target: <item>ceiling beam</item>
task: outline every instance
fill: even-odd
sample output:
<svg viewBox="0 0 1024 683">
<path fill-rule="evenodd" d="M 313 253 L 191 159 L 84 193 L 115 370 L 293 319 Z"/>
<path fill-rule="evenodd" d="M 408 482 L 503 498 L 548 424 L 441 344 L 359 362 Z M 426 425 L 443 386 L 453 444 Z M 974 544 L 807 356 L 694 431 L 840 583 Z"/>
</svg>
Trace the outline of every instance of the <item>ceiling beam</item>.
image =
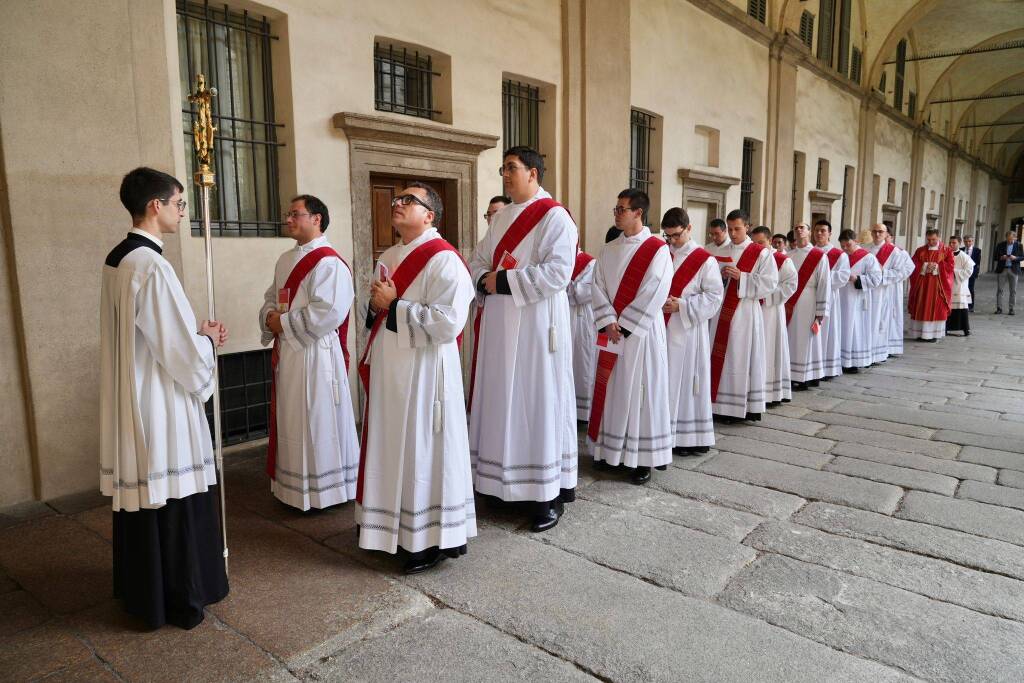
<svg viewBox="0 0 1024 683">
<path fill-rule="evenodd" d="M 1015 40 L 1004 43 L 951 50 L 945 50 L 921 54 L 906 58 L 905 62 L 912 62 L 963 56 L 963 55 L 976 54 L 1024 48 L 1024 40 Z M 896 59 L 885 61 L 883 65 L 896 64 Z"/>
<path fill-rule="evenodd" d="M 1005 144 L 1024 143 L 1024 137 L 1019 139 L 1011 139 L 996 141 L 983 142 L 982 145 L 1000 145 Z"/>
<path fill-rule="evenodd" d="M 993 127 L 999 126 L 1020 125 L 1024 125 L 1024 120 L 1021 121 L 995 122 L 968 124 L 959 127 L 961 128 Z"/>
<path fill-rule="evenodd" d="M 1018 91 L 1016 92 L 1010 92 L 984 95 L 979 95 L 963 97 L 940 99 L 929 102 L 927 106 L 935 104 L 974 101 L 1008 98 L 1024 97 L 1024 91 Z"/>
</svg>

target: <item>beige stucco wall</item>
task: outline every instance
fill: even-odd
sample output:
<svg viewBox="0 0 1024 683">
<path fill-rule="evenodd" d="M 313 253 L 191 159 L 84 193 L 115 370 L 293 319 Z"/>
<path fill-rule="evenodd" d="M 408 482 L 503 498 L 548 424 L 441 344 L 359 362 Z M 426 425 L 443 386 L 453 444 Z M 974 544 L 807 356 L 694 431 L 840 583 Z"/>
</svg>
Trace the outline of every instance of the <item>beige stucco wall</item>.
<svg viewBox="0 0 1024 683">
<path fill-rule="evenodd" d="M 923 144 L 924 145 L 921 187 L 925 188 L 925 212 L 941 213 L 942 209 L 939 198 L 946 190 L 947 162 L 948 158 L 946 149 L 926 139 Z M 935 196 L 935 205 L 932 209 L 930 196 L 934 190 Z"/>
</svg>

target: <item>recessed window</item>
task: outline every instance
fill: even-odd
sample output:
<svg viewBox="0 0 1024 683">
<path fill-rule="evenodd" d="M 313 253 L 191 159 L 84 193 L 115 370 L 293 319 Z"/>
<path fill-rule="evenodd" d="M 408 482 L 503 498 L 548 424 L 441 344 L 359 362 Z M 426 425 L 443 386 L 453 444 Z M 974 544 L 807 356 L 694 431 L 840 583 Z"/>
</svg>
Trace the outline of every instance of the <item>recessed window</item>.
<svg viewBox="0 0 1024 683">
<path fill-rule="evenodd" d="M 824 191 L 828 191 L 829 181 L 829 163 L 827 159 L 819 158 L 817 168 L 816 189 Z"/>
<path fill-rule="evenodd" d="M 766 23 L 767 0 L 748 0 L 748 15 L 763 24 Z"/>
<path fill-rule="evenodd" d="M 809 49 L 813 49 L 814 15 L 808 11 L 804 10 L 800 16 L 799 35 L 800 39 Z"/>
<path fill-rule="evenodd" d="M 755 165 L 759 143 L 755 139 L 744 138 L 742 150 L 740 194 L 740 208 L 753 218 L 752 210 L 754 194 L 756 189 L 755 184 L 758 169 Z"/>
<path fill-rule="evenodd" d="M 654 169 L 652 161 L 653 141 L 655 130 L 654 115 L 635 109 L 631 109 L 631 118 L 630 176 L 629 181 L 630 187 L 650 193 L 650 189 L 654 182 Z"/>
<path fill-rule="evenodd" d="M 273 82 L 271 68 L 271 42 L 277 38 L 271 34 L 269 21 L 263 16 L 179 0 L 176 4 L 178 50 L 186 165 L 189 178 L 195 171 L 193 124 L 198 119 L 186 97 L 194 90 L 197 74 L 204 74 L 208 88 L 216 88 L 218 93 L 212 104 L 212 120 L 217 129 L 213 153 L 213 169 L 218 177 L 211 195 L 211 232 L 217 236 L 276 237 L 280 235 L 282 221 L 279 195 L 278 134 L 283 125 L 275 121 Z M 194 183 L 186 183 L 193 236 L 203 234 Z"/>
<path fill-rule="evenodd" d="M 271 350 L 257 350 L 249 352 L 226 354 L 218 357 L 221 409 L 221 431 L 224 445 L 257 439 L 268 436 L 268 423 L 271 374 Z M 204 405 L 211 431 L 214 424 L 211 399 Z"/>
<path fill-rule="evenodd" d="M 434 107 L 434 80 L 441 75 L 435 68 L 433 56 L 418 50 L 378 41 L 374 47 L 375 110 L 401 114 L 428 119 L 433 119 L 442 112 Z"/>
<path fill-rule="evenodd" d="M 540 87 L 510 79 L 502 79 L 502 109 L 504 148 L 522 145 L 540 152 L 541 126 L 540 108 L 543 101 Z"/>
</svg>

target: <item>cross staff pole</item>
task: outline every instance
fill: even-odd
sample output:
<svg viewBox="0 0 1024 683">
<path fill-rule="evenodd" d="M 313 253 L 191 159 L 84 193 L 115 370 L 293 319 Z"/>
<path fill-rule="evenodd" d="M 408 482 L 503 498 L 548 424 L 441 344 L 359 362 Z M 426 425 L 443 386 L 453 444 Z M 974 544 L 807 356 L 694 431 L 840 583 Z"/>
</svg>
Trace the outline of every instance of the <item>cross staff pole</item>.
<svg viewBox="0 0 1024 683">
<path fill-rule="evenodd" d="M 194 180 L 200 191 L 200 206 L 204 237 L 209 320 L 216 322 L 210 204 L 211 189 L 215 186 L 215 173 L 212 169 L 211 162 L 214 149 L 214 135 L 217 130 L 212 121 L 211 100 L 217 93 L 216 88 L 206 88 L 204 74 L 198 74 L 195 92 L 189 95 L 189 102 L 198 105 L 198 120 L 193 122 L 194 147 L 199 163 L 199 169 L 194 175 Z M 219 366 L 215 344 L 215 349 L 213 407 L 215 460 L 220 477 L 220 503 L 224 566 L 227 575 L 229 554 L 226 529 L 225 482 L 221 421 Z"/>
</svg>

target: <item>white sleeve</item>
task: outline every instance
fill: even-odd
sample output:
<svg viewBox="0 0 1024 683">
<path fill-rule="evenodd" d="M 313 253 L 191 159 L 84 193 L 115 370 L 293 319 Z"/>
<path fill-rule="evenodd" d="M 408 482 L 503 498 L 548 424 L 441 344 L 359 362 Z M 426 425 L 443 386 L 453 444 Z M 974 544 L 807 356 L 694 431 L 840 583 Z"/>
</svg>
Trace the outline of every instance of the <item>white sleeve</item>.
<svg viewBox="0 0 1024 683">
<path fill-rule="evenodd" d="M 779 278 L 778 285 L 772 293 L 766 298 L 766 303 L 770 305 L 780 305 L 785 303 L 796 291 L 798 284 L 798 274 L 792 259 L 787 258 L 779 269 Z"/>
<path fill-rule="evenodd" d="M 704 263 L 698 273 L 699 285 L 692 292 L 681 297 L 679 301 L 679 309 L 677 313 L 682 319 L 686 329 L 697 325 L 711 319 L 720 309 L 724 296 L 724 287 L 720 271 L 715 259 L 711 258 Z"/>
<path fill-rule="evenodd" d="M 534 249 L 536 262 L 524 267 L 507 271 L 507 279 L 513 301 L 518 308 L 540 302 L 564 291 L 569 283 L 574 265 L 578 233 L 575 225 L 564 208 L 556 207 L 551 209 L 539 225 L 533 229 L 541 231 L 536 237 L 538 243 Z"/>
<path fill-rule="evenodd" d="M 598 259 L 594 271 L 591 291 L 592 295 L 592 304 L 596 329 L 600 330 L 613 323 L 617 322 L 617 317 L 607 291 L 607 287 L 601 261 Z"/>
<path fill-rule="evenodd" d="M 567 288 L 567 293 L 570 305 L 575 306 L 586 305 L 590 305 L 592 301 L 593 274 L 596 266 L 596 259 L 589 262 L 576 279 L 571 281 Z"/>
<path fill-rule="evenodd" d="M 768 249 L 762 249 L 755 266 L 750 273 L 741 273 L 737 289 L 737 296 L 742 299 L 764 299 L 770 296 L 779 284 L 779 273 L 773 257 Z"/>
<path fill-rule="evenodd" d="M 647 270 L 633 301 L 625 307 L 618 320 L 621 329 L 628 330 L 633 337 L 644 337 L 654 323 L 663 324 L 662 308 L 667 298 L 672 276 L 672 260 L 666 245 L 658 249 Z"/>
<path fill-rule="evenodd" d="M 293 308 L 281 316 L 283 332 L 281 336 L 293 349 L 298 350 L 315 344 L 318 340 L 339 327 L 348 315 L 353 303 L 354 295 L 352 276 L 347 266 L 337 258 L 325 258 L 320 261 L 304 280 L 301 286 L 307 288 L 308 300 L 304 307 Z"/>
<path fill-rule="evenodd" d="M 815 315 L 824 318 L 828 317 L 830 313 L 830 308 L 829 304 L 831 297 L 831 282 L 828 259 L 825 255 L 820 259 L 813 276 L 815 280 L 816 293 L 815 300 Z"/>
<path fill-rule="evenodd" d="M 264 296 L 264 302 L 259 311 L 258 324 L 261 334 L 261 345 L 266 346 L 273 342 L 274 334 L 266 325 L 266 319 L 269 312 L 277 310 L 277 295 L 276 282 L 272 281 Z"/>
<path fill-rule="evenodd" d="M 866 264 L 859 277 L 860 279 L 861 288 L 865 290 L 873 289 L 878 287 L 882 284 L 883 278 L 881 268 L 876 258 L 872 256 L 865 256 Z"/>
<path fill-rule="evenodd" d="M 473 298 L 473 287 L 470 276 L 458 255 L 450 252 L 433 257 L 420 276 L 427 278 L 427 284 L 419 301 L 398 299 L 395 321 L 397 326 L 399 348 L 419 348 L 431 345 L 439 345 L 455 341 L 465 326 L 470 303 Z"/>
</svg>

